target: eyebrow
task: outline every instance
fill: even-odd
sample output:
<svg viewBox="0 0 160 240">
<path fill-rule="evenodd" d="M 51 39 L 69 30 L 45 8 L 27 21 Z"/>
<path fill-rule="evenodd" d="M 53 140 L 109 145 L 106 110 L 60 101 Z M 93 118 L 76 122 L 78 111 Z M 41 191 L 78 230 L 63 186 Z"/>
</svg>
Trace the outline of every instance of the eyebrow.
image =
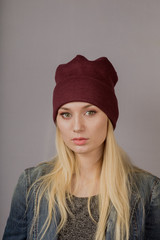
<svg viewBox="0 0 160 240">
<path fill-rule="evenodd" d="M 85 109 L 94 105 L 89 104 L 87 106 L 86 104 L 83 108 L 82 106 L 82 109 Z M 70 110 L 70 108 L 62 107 L 58 110 L 62 110 L 60 109 L 65 110 Z"/>
</svg>

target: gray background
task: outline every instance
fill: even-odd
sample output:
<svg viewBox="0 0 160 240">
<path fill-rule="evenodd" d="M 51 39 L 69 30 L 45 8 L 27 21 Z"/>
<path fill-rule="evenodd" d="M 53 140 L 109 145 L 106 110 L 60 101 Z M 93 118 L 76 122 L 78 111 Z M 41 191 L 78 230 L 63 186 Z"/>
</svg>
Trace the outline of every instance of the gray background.
<svg viewBox="0 0 160 240">
<path fill-rule="evenodd" d="M 116 92 L 119 100 L 120 116 L 115 133 L 119 143 L 127 152 L 136 165 L 160 176 L 160 85 L 160 33 L 159 29 L 160 17 L 160 0 L 154 0 L 64 0 L 0 0 L 0 17 L 1 21 L 0 30 L 1 35 L 0 48 L 1 67 L 0 94 L 0 158 L 1 164 L 0 169 L 1 207 L 0 212 L 1 220 L 0 239 L 2 234 L 9 211 L 12 193 L 19 176 L 24 169 L 49 159 L 55 154 L 54 139 L 55 128 L 52 121 L 52 93 L 54 85 L 54 74 L 57 65 L 68 61 L 78 54 L 84 55 L 91 60 L 103 56 L 107 56 L 116 68 L 119 76 L 119 81 L 116 88 Z"/>
</svg>

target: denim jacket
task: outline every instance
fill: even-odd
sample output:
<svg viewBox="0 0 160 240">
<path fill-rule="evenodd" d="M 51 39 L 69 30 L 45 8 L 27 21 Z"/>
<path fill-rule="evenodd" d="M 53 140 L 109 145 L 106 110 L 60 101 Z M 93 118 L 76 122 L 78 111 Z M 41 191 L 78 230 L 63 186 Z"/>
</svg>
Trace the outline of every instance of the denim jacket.
<svg viewBox="0 0 160 240">
<path fill-rule="evenodd" d="M 10 212 L 3 237 L 3 240 L 39 240 L 42 235 L 41 230 L 46 218 L 47 214 L 47 201 L 45 197 L 43 197 L 40 208 L 40 214 L 38 219 L 35 223 L 30 237 L 29 232 L 30 234 L 32 220 L 34 219 L 35 215 L 34 215 L 37 202 L 35 196 L 36 193 L 34 188 L 32 194 L 28 202 L 28 204 L 26 200 L 27 192 L 32 183 L 41 176 L 49 171 L 48 167 L 49 166 L 45 163 L 36 167 L 27 169 L 22 173 L 19 179 L 13 195 Z M 160 179 L 148 173 L 143 172 L 141 173 L 137 173 L 136 182 L 139 194 L 133 188 L 132 195 L 130 204 L 131 208 L 130 233 L 130 240 L 160 240 Z M 114 238 L 116 216 L 116 212 L 113 207 L 106 225 L 106 240 L 113 240 Z M 57 240 L 56 231 L 57 227 L 54 217 L 43 239 L 44 240 Z M 56 217 L 58 223 L 60 219 L 59 212 L 57 207 L 56 212 Z"/>
</svg>

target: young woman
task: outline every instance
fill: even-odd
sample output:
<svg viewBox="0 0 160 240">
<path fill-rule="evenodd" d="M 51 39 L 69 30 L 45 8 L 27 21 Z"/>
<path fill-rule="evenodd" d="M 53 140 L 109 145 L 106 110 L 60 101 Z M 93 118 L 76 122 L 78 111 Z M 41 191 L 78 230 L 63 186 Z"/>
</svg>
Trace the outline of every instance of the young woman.
<svg viewBox="0 0 160 240">
<path fill-rule="evenodd" d="M 118 105 L 114 90 L 114 87 L 118 79 L 116 72 L 114 68 L 107 58 L 103 57 L 92 61 L 87 60 L 85 57 L 78 55 L 71 62 L 58 66 L 56 73 L 56 86 L 53 93 L 53 118 L 57 128 L 56 142 L 58 155 L 53 160 L 25 170 L 20 177 L 13 196 L 10 214 L 8 219 L 3 238 L 3 240 L 23 240 L 27 239 L 42 240 L 66 240 L 71 239 L 82 240 L 132 240 L 141 239 L 156 240 L 160 239 L 160 179 L 132 165 L 124 152 L 118 146 L 115 140 L 113 131 L 114 131 L 118 117 Z"/>
</svg>

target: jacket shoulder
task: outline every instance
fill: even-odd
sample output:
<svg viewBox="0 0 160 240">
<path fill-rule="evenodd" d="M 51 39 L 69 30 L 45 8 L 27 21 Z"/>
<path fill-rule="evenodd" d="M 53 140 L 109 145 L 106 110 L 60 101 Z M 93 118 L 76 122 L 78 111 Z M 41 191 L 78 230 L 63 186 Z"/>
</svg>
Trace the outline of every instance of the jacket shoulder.
<svg viewBox="0 0 160 240">
<path fill-rule="evenodd" d="M 47 162 L 43 162 L 34 167 L 32 167 L 25 169 L 23 173 L 21 174 L 26 176 L 24 177 L 28 179 L 27 180 L 29 186 L 41 177 L 45 175 L 50 173 L 54 167 L 56 158 L 52 159 L 52 160 Z"/>
<path fill-rule="evenodd" d="M 136 183 L 137 189 L 139 196 L 139 203 L 137 209 L 136 213 L 134 216 L 134 221 L 137 215 L 137 222 L 142 222 L 142 226 L 145 222 L 145 228 L 144 232 L 145 236 L 144 239 L 152 239 L 154 240 L 159 239 L 160 233 L 160 182 L 160 178 L 150 173 L 144 171 L 140 171 L 135 174 Z"/>
<path fill-rule="evenodd" d="M 152 198 L 158 196 L 160 196 L 160 178 L 148 172 L 141 170 L 140 171 L 136 171 L 134 175 L 134 182 L 133 193 L 138 193 L 139 197 L 144 200 L 143 201 L 148 203 L 151 202 Z"/>
<path fill-rule="evenodd" d="M 136 185 L 141 189 L 142 188 L 145 186 L 147 188 L 151 188 L 155 186 L 153 185 L 160 184 L 160 178 L 146 171 L 142 170 L 139 171 L 136 171 L 134 176 L 135 178 Z"/>
</svg>

